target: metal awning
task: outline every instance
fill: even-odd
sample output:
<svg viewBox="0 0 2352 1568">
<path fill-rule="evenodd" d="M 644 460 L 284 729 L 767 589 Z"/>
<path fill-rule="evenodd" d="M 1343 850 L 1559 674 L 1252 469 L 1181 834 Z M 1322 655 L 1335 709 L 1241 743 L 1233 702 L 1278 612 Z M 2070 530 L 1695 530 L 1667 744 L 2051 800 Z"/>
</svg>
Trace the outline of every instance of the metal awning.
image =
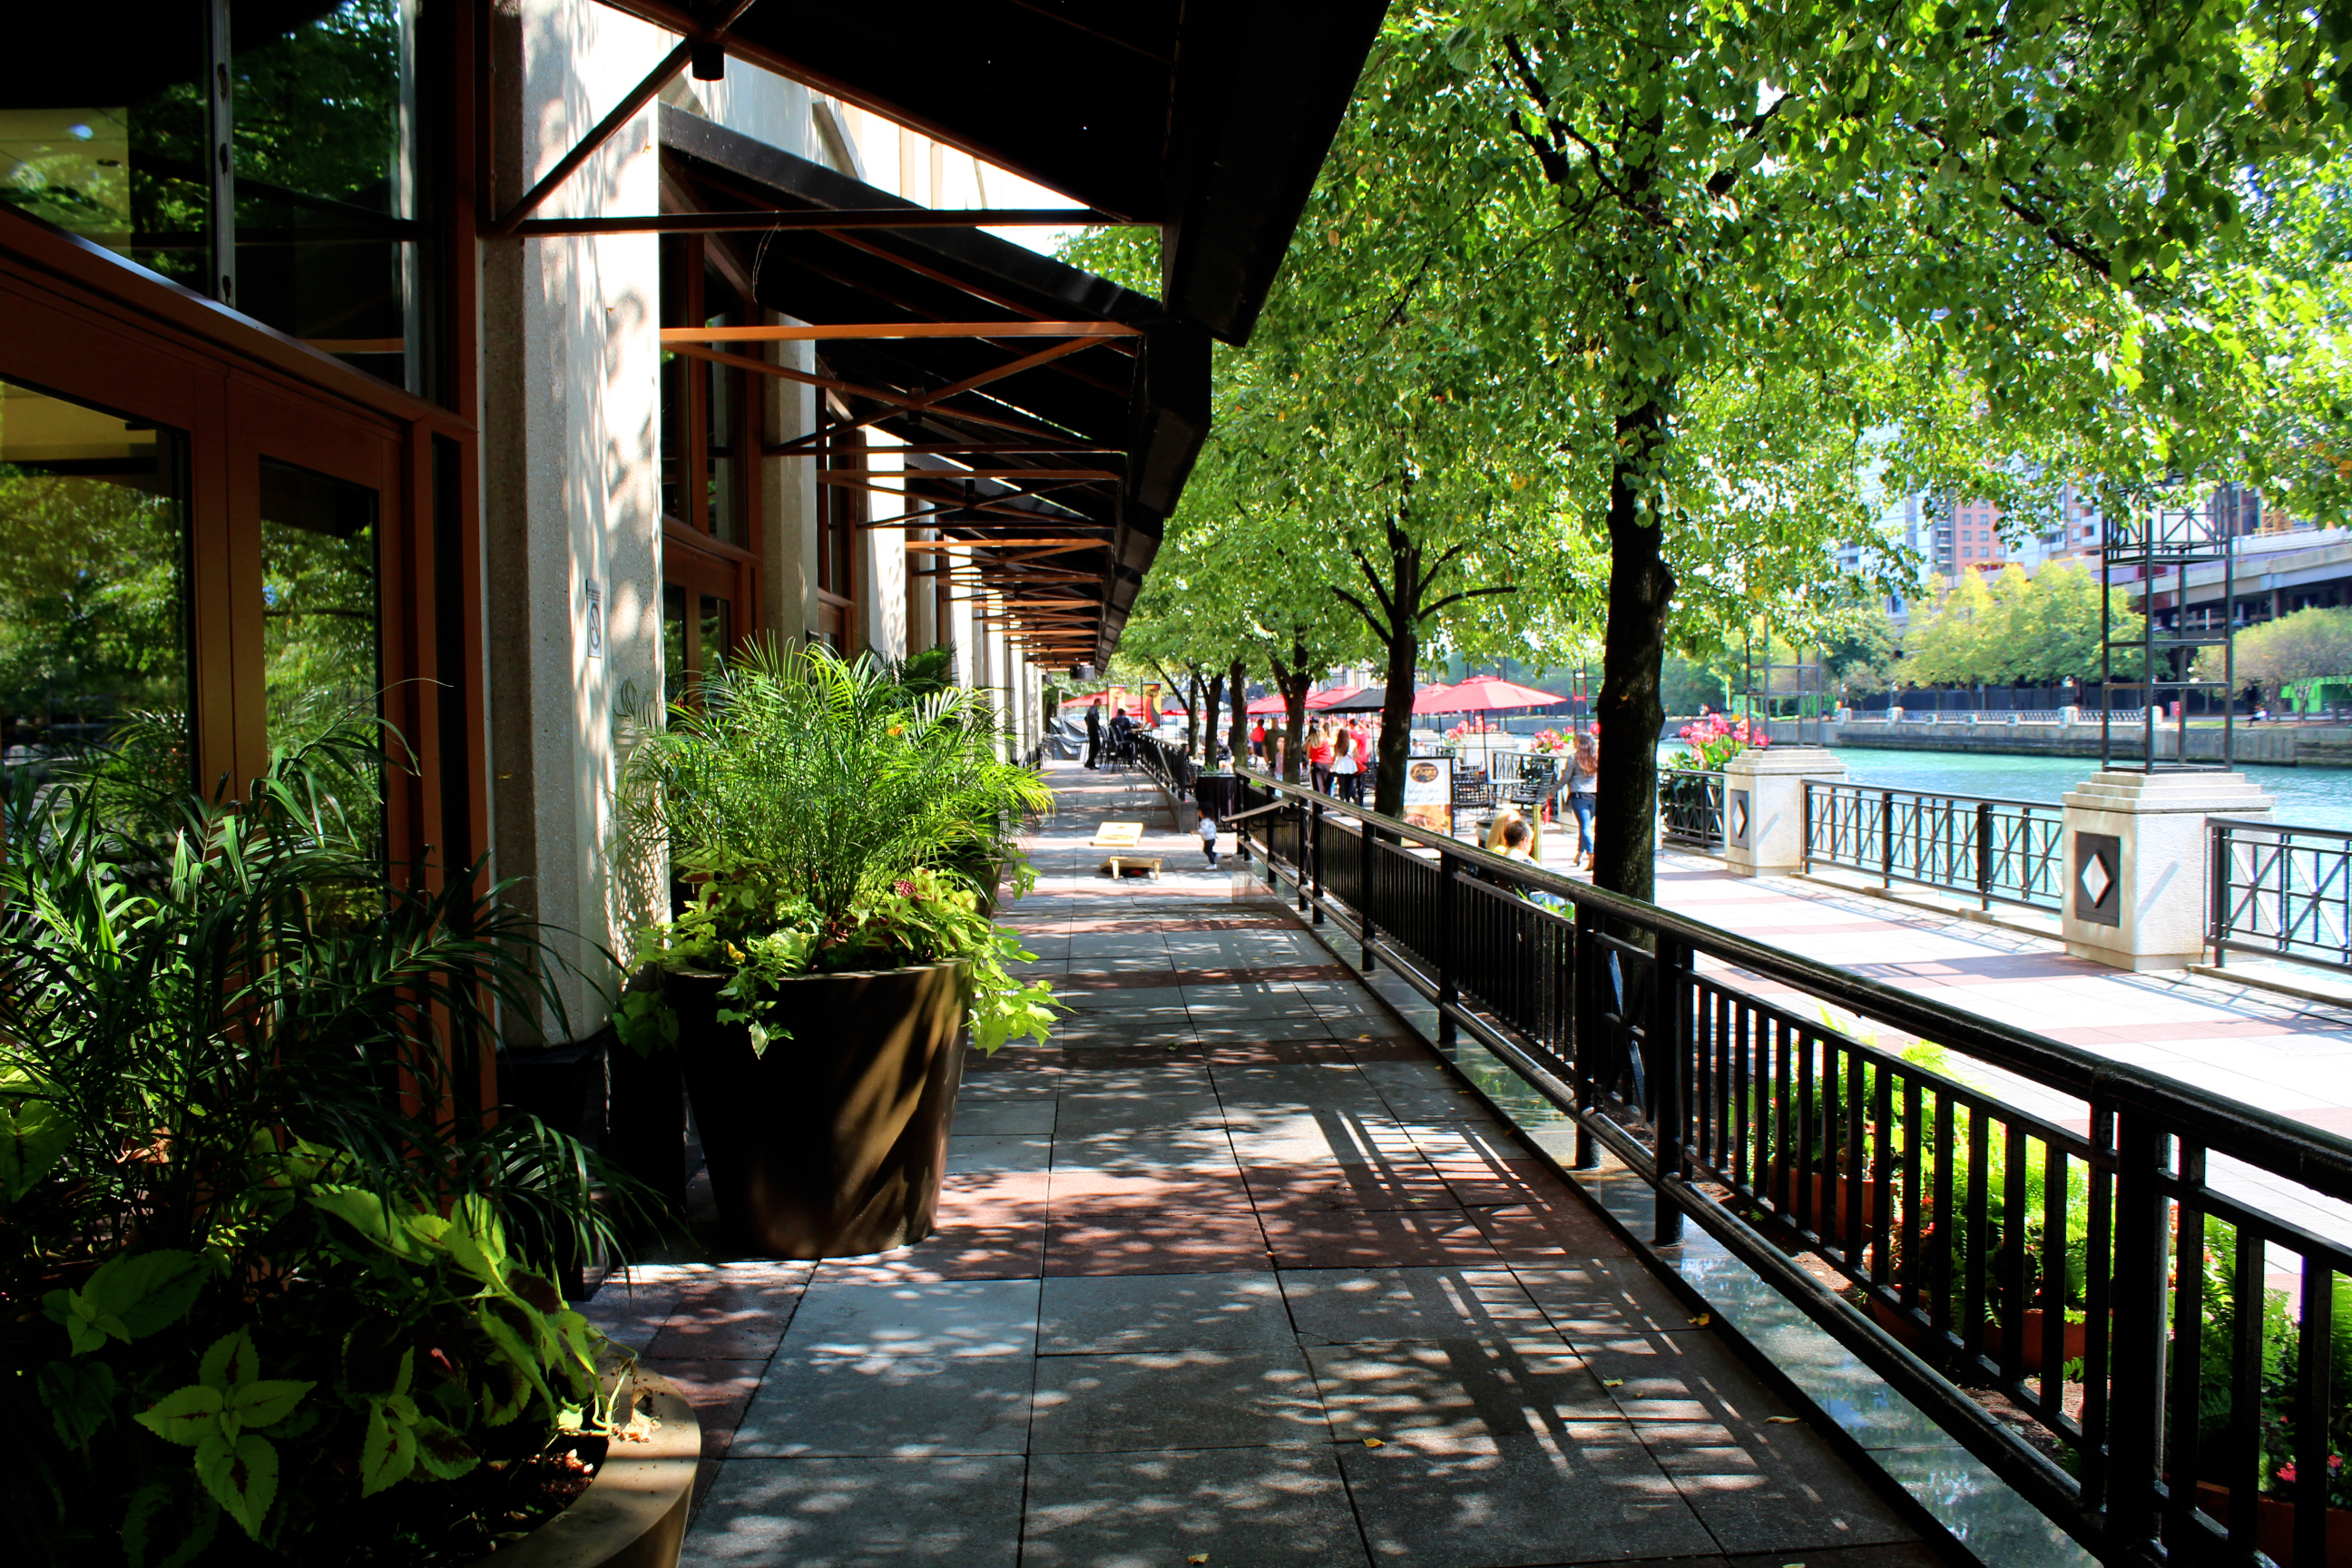
<svg viewBox="0 0 2352 1568">
<path fill-rule="evenodd" d="M 772 456 L 817 452 L 826 438 L 865 425 L 908 445 L 907 473 L 830 469 L 824 479 L 873 491 L 878 528 L 939 531 L 943 539 L 908 543 L 918 558 L 969 564 L 1005 605 L 1016 634 L 1047 663 L 1103 662 L 1116 641 L 1209 424 L 1209 344 L 1201 327 L 1171 320 L 1156 300 L 983 232 L 966 228 L 827 228 L 799 226 L 709 237 L 733 247 L 761 304 L 812 329 L 740 329 L 732 339 L 683 328 L 664 331 L 670 350 L 743 363 L 742 339 L 791 335 L 820 341 L 831 419 L 769 448 Z M 847 176 L 669 106 L 661 108 L 660 134 L 667 181 L 674 194 L 704 209 L 803 215 L 921 209 Z"/>
<path fill-rule="evenodd" d="M 1245 340 L 1267 294 L 1386 8 L 1386 0 L 904 0 L 887 5 L 803 5 L 782 0 L 606 0 L 603 3 L 834 95 L 1032 180 L 1114 219 L 1160 226 L 1164 238 L 1161 297 L 1169 313 L 1230 342 Z"/>
</svg>

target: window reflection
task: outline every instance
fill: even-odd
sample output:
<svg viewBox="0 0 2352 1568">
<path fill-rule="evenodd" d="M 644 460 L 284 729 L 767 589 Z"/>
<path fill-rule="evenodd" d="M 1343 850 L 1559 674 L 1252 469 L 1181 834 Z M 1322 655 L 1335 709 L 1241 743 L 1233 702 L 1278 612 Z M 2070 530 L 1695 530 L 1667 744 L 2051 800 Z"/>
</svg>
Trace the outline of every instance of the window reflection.
<svg viewBox="0 0 2352 1568">
<path fill-rule="evenodd" d="M 184 496 L 184 437 L 22 386 L 0 381 L 0 754 L 12 773 L 109 746 L 153 782 L 176 785 L 193 779 L 187 724 L 190 658 L 185 603 L 187 523 Z"/>
<path fill-rule="evenodd" d="M 376 491 L 278 460 L 264 459 L 261 466 L 262 618 L 268 742 L 274 754 L 331 739 L 323 761 L 330 777 L 342 776 L 351 787 L 339 793 L 347 814 L 362 827 L 381 822 L 383 740 L 373 723 L 380 712 L 381 659 Z"/>
</svg>

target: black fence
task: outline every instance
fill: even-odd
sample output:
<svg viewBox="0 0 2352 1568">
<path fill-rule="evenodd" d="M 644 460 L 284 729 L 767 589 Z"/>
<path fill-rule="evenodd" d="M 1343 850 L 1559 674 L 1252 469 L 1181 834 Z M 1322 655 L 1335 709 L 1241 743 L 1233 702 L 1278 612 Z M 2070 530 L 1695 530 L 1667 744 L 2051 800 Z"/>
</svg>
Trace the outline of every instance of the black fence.
<svg viewBox="0 0 2352 1568">
<path fill-rule="evenodd" d="M 1667 845 L 1720 855 L 1725 847 L 1725 780 L 1722 772 L 1676 768 L 1661 770 L 1657 776 L 1663 841 Z"/>
<path fill-rule="evenodd" d="M 2226 963 L 2227 952 L 2241 952 L 2352 973 L 2352 832 L 2209 816 L 2209 885 L 2210 902 L 2208 938 L 2217 963 Z"/>
<path fill-rule="evenodd" d="M 2336 1468 L 2352 1432 L 2352 1251 L 2242 1201 L 2236 1189 L 2286 1186 L 2324 1210 L 2352 1196 L 2352 1144 L 2299 1123 L 1864 979 L 1374 814 L 1342 814 L 1309 793 L 1253 778 L 1243 784 L 1245 832 L 1312 915 L 1360 938 L 1367 966 L 1388 966 L 1437 1005 L 1441 1052 L 1467 1037 L 1503 1058 L 1577 1122 L 1577 1164 L 1604 1144 L 1655 1189 L 1660 1240 L 1678 1239 L 1686 1215 L 1739 1257 L 2106 1563 L 2325 1563 Z M 2080 1121 L 2062 1125 L 1970 1084 L 1952 1058 L 1988 1064 L 2081 1104 Z"/>
<path fill-rule="evenodd" d="M 1975 896 L 1985 909 L 1997 902 L 2057 911 L 2064 889 L 2063 805 L 1880 788 L 1809 780 L 1804 784 L 1805 870 L 1826 865 L 1878 877 L 1885 887 L 1899 881 Z"/>
</svg>

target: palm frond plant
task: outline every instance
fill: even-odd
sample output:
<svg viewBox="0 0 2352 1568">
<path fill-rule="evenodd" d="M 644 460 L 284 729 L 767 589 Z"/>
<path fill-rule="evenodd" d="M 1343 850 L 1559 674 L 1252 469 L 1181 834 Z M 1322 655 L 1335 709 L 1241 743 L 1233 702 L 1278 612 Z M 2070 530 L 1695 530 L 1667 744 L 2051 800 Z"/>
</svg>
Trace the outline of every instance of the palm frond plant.
<svg viewBox="0 0 2352 1568">
<path fill-rule="evenodd" d="M 150 786 L 103 763 L 10 793 L 0 807 L 0 1461 L 9 1475 L 11 1542 L 27 1562 L 149 1564 L 467 1562 L 506 1532 L 518 1486 L 601 1398 L 600 1341 L 548 1281 L 562 1259 L 615 1247 L 593 1155 L 528 1118 L 485 1119 L 465 1092 L 499 1008 L 561 1010 L 551 979 L 559 963 L 530 926 L 460 869 L 436 888 L 397 879 L 383 861 L 368 811 L 355 827 L 336 793 L 350 752 L 379 745 L 365 726 L 289 751 L 238 802 Z"/>
<path fill-rule="evenodd" d="M 664 853 L 687 896 L 678 912 L 639 931 L 633 954 L 641 972 L 614 1015 L 622 1042 L 643 1052 L 672 1044 L 696 1109 L 721 1223 L 734 1244 L 787 1258 L 838 1257 L 901 1245 L 928 1234 L 944 1176 L 945 1143 L 961 1069 L 961 1027 L 987 1053 L 1019 1037 L 1045 1039 L 1057 1007 L 1045 983 L 1017 978 L 1008 966 L 1032 957 L 992 921 L 983 900 L 1016 845 L 1021 816 L 1051 805 L 1041 778 L 1007 760 L 995 711 L 979 693 L 928 680 L 910 685 L 869 655 L 851 662 L 822 647 L 789 650 L 757 647 L 718 671 L 633 749 L 621 773 L 622 811 L 640 873 L 650 873 Z"/>
<path fill-rule="evenodd" d="M 712 675 L 630 752 L 619 785 L 629 848 L 642 868 L 667 854 L 673 878 L 694 889 L 690 908 L 638 933 L 636 960 L 657 970 L 729 973 L 729 1011 L 752 1026 L 755 1051 L 783 1032 L 765 988 L 794 975 L 954 962 L 969 966 L 973 1043 L 987 1052 L 1024 1035 L 1043 1041 L 1053 1017 L 1049 985 L 1016 980 L 1004 966 L 1032 957 L 984 917 L 976 868 L 1016 860 L 1020 816 L 1049 808 L 1052 794 L 1037 775 L 1001 757 L 997 717 L 982 693 L 926 681 L 910 688 L 870 655 L 848 661 L 823 646 L 791 649 L 758 644 Z M 642 1049 L 667 1032 L 652 993 L 622 1010 L 623 1037 Z"/>
</svg>

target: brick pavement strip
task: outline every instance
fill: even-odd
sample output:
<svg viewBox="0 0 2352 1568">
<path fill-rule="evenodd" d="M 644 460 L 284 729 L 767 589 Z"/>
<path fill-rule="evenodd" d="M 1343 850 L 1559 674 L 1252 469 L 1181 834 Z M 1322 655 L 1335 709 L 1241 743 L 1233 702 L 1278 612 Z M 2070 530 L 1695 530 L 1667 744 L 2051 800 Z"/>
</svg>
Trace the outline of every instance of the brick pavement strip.
<svg viewBox="0 0 2352 1568">
<path fill-rule="evenodd" d="M 1061 768 L 1059 809 L 1033 842 L 1040 887 L 1009 913 L 1051 976 L 1086 1005 L 1052 1044 L 970 1063 L 938 1233 L 919 1245 L 874 1258 L 802 1266 L 750 1261 L 642 1268 L 634 1296 L 609 1286 L 589 1310 L 685 1388 L 705 1420 L 706 1458 L 688 1564 L 1101 1568 L 1204 1561 L 1217 1568 L 1379 1563 L 1413 1568 L 1670 1561 L 1678 1568 L 1919 1568 L 1945 1561 L 1806 1426 L 1772 1421 L 1782 1406 L 1621 1245 L 1584 1201 L 1526 1155 L 1231 865 L 1208 874 L 1191 838 L 1147 831 L 1163 879 L 1112 885 L 1083 846 L 1100 817 L 1145 816 L 1140 787 Z"/>
</svg>

